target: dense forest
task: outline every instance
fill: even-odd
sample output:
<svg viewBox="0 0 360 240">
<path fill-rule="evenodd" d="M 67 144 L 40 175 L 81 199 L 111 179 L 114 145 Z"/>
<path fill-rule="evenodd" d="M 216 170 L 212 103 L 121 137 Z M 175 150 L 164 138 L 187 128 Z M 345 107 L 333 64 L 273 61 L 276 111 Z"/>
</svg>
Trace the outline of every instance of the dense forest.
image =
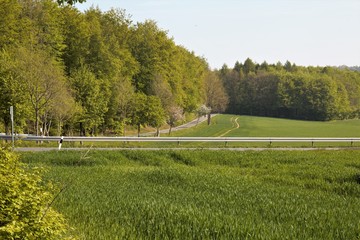
<svg viewBox="0 0 360 240">
<path fill-rule="evenodd" d="M 349 68 L 327 67 L 305 67 L 297 66 L 288 61 L 284 64 L 279 62 L 276 64 L 269 64 L 265 62 L 258 64 L 247 58 L 244 63 L 236 62 L 232 69 L 225 65 L 220 69 L 218 73 L 223 82 L 229 98 L 229 105 L 227 109 L 228 113 L 262 116 L 267 116 L 300 119 L 311 120 L 328 120 L 354 118 L 359 117 L 360 111 L 360 73 Z"/>
<path fill-rule="evenodd" d="M 289 62 L 273 64 L 258 64 L 249 59 L 242 63 L 237 62 L 232 69 L 225 65 L 219 70 L 211 70 L 206 60 L 185 48 L 175 43 L 173 39 L 152 20 L 134 23 L 124 9 L 114 9 L 104 12 L 97 8 L 91 8 L 82 13 L 71 5 L 76 1 L 28 0 L 0 0 L 0 132 L 10 133 L 10 121 L 9 107 L 14 106 L 15 132 L 42 135 L 70 135 L 125 134 L 126 126 L 132 126 L 140 131 L 141 126 L 150 126 L 158 129 L 166 124 L 171 127 L 182 122 L 185 116 L 218 112 L 315 120 L 325 120 L 351 118 L 357 117 L 360 109 L 360 73 L 347 68 L 319 67 L 301 67 Z"/>
<path fill-rule="evenodd" d="M 35 134 L 68 134 L 93 135 L 101 133 L 124 134 L 125 125 L 131 125 L 138 128 L 145 126 L 159 127 L 167 123 L 172 126 L 182 120 L 186 114 L 195 112 L 202 105 L 207 105 L 207 82 L 213 81 L 221 85 L 220 78 L 211 74 L 206 60 L 178 45 L 153 21 L 134 23 L 124 10 L 114 9 L 104 12 L 97 8 L 91 8 L 83 13 L 62 1 L 55 2 L 50 0 L 0 0 L 0 132 L 5 131 L 9 133 L 10 120 L 9 107 L 14 105 L 16 131 Z"/>
</svg>

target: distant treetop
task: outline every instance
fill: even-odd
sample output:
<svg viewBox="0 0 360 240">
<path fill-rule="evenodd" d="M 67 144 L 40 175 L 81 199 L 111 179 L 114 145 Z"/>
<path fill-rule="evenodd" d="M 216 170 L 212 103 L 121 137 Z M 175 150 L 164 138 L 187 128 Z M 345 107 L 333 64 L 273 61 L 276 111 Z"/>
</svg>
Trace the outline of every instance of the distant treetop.
<svg viewBox="0 0 360 240">
<path fill-rule="evenodd" d="M 77 3 L 77 2 L 82 3 L 87 1 L 85 0 L 57 0 L 57 3 L 60 5 L 68 4 L 69 5 L 73 5 Z"/>
</svg>

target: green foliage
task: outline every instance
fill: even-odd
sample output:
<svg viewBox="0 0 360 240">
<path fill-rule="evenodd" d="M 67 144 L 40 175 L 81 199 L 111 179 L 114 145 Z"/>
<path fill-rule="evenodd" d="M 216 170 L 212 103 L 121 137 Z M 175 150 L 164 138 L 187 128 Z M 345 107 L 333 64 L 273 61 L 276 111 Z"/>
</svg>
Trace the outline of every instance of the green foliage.
<svg viewBox="0 0 360 240">
<path fill-rule="evenodd" d="M 165 113 L 162 107 L 161 102 L 159 98 L 155 96 L 148 96 L 147 103 L 147 114 L 146 118 L 148 119 L 147 121 L 150 126 L 158 128 L 159 127 L 165 123 Z"/>
<path fill-rule="evenodd" d="M 20 40 L 19 39 L 20 25 L 18 21 L 18 17 L 21 9 L 20 4 L 11 0 L 1 0 L 0 3 L 0 17 L 1 15 L 0 22 L 0 49 L 3 49 L 4 46 L 16 43 Z"/>
<path fill-rule="evenodd" d="M 176 124 L 177 123 L 183 120 L 184 120 L 184 116 L 181 108 L 180 107 L 172 106 L 168 108 L 167 113 L 168 117 L 167 117 L 166 121 L 170 128 L 169 129 L 169 134 L 171 134 L 171 130 Z"/>
<path fill-rule="evenodd" d="M 360 156 L 358 151 L 265 151 L 253 152 L 188 150 L 164 151 L 136 151 L 93 151 L 88 154 L 89 159 L 78 165 L 73 166 L 72 161 L 79 158 L 83 153 L 79 152 L 59 152 L 23 153 L 22 159 L 32 165 L 45 165 L 52 168 L 47 177 L 66 182 L 71 180 L 73 184 L 59 199 L 56 206 L 69 217 L 72 224 L 78 229 L 85 239 L 111 239 L 115 238 L 136 239 L 317 239 L 357 239 L 359 235 L 360 187 L 358 180 L 360 167 L 358 160 Z"/>
<path fill-rule="evenodd" d="M 230 100 L 229 107 L 226 112 L 233 113 L 260 116 L 270 116 L 312 120 L 324 120 L 343 119 L 356 117 L 359 107 L 359 92 L 360 74 L 352 71 L 327 67 L 323 68 L 306 67 L 299 67 L 287 61 L 284 66 L 280 63 L 274 65 L 270 65 L 265 62 L 261 65 L 252 63 L 251 59 L 247 59 L 244 64 L 237 63 L 233 69 L 224 69 L 220 70 L 220 75 L 223 81 Z"/>
<path fill-rule="evenodd" d="M 15 154 L 0 148 L 0 238 L 3 239 L 64 239 L 72 239 L 72 237 L 67 233 L 69 229 L 62 215 L 53 210 L 50 205 L 54 198 L 53 194 L 54 188 L 50 183 L 44 184 L 40 176 L 40 171 L 37 169 L 30 171 L 24 165 L 19 162 L 18 158 Z"/>
<path fill-rule="evenodd" d="M 151 21 L 147 21 L 144 23 L 138 23 L 132 30 L 129 44 L 132 54 L 140 65 L 139 72 L 134 75 L 133 80 L 133 84 L 136 90 L 148 94 L 161 95 L 155 90 L 154 92 L 154 85 L 161 86 L 171 90 L 171 94 L 175 101 L 176 105 L 181 106 L 186 112 L 190 112 L 194 111 L 199 103 L 203 102 L 203 95 L 205 74 L 208 70 L 207 63 L 202 59 L 180 46 L 176 46 L 173 40 L 168 38 L 166 32 L 158 28 L 155 22 Z M 161 80 L 162 84 L 157 83 Z"/>
<path fill-rule="evenodd" d="M 130 113 L 130 119 L 132 124 L 138 127 L 138 136 L 140 133 L 140 127 L 148 125 L 154 127 L 160 127 L 165 121 L 165 114 L 163 109 L 161 103 L 160 99 L 154 96 L 147 96 L 142 93 L 136 93 L 132 101 Z"/>
<path fill-rule="evenodd" d="M 85 57 L 88 51 L 90 35 L 89 24 L 86 20 L 84 15 L 79 12 L 76 8 L 68 7 L 64 7 L 62 10 L 63 26 L 62 26 L 64 37 L 64 42 L 66 46 L 63 52 L 62 57 L 67 75 L 71 75 L 71 72 L 81 67 L 85 60 Z"/>
<path fill-rule="evenodd" d="M 21 129 L 24 125 L 24 123 L 20 121 L 22 120 L 27 112 L 23 110 L 28 108 L 25 103 L 26 99 L 19 89 L 23 89 L 22 84 L 18 80 L 16 72 L 16 63 L 14 59 L 13 49 L 3 49 L 0 53 L 0 93 L 1 91 L 0 99 L 0 115 L 1 119 L 4 124 L 6 133 L 10 133 L 10 117 L 9 110 L 10 106 L 14 106 L 15 112 L 14 110 L 16 125 Z"/>
<path fill-rule="evenodd" d="M 59 6 L 53 1 L 46 0 L 36 1 L 31 0 L 20 2 L 22 9 L 18 17 L 22 28 L 19 32 L 21 33 L 21 45 L 27 48 L 34 48 L 42 50 L 51 56 L 59 59 L 64 48 L 63 40 L 64 40 L 61 27 L 62 25 L 62 18 Z"/>
<path fill-rule="evenodd" d="M 89 131 L 93 134 L 95 134 L 96 128 L 104 122 L 104 117 L 107 110 L 107 103 L 108 99 L 109 89 L 106 83 L 103 79 L 97 79 L 95 75 L 86 67 L 82 67 L 72 73 L 70 80 L 72 87 L 75 92 L 75 98 L 77 102 L 81 105 L 82 109 L 82 114 L 80 118 L 80 122 L 84 124 L 82 131 Z"/>
<path fill-rule="evenodd" d="M 19 47 L 15 53 L 15 57 L 20 60 L 17 65 L 15 71 L 18 76 L 20 83 L 23 87 L 23 94 L 25 94 L 26 98 L 31 104 L 31 108 L 35 122 L 35 131 L 36 135 L 39 135 L 40 122 L 40 118 L 42 118 L 42 123 L 46 123 L 47 119 L 47 115 L 56 104 L 61 104 L 62 95 L 67 93 L 67 89 L 65 84 L 65 80 L 62 69 L 59 63 L 56 59 L 43 50 Z"/>
<path fill-rule="evenodd" d="M 341 114 L 348 109 L 349 104 L 342 95 L 345 91 L 338 91 L 341 86 L 338 87 L 336 83 L 327 77 L 323 76 L 312 77 L 304 75 L 288 75 L 280 76 L 278 92 L 281 97 L 280 98 L 279 105 L 284 107 L 283 111 L 285 115 L 293 116 L 297 118 L 301 118 L 319 120 L 328 120 L 341 117 Z"/>
<path fill-rule="evenodd" d="M 226 93 L 224 88 L 223 83 L 215 73 L 211 72 L 206 75 L 205 82 L 206 105 L 210 108 L 212 112 L 220 113 L 225 111 L 227 107 L 228 101 L 228 97 Z"/>
<path fill-rule="evenodd" d="M 166 32 L 158 28 L 158 27 L 154 21 L 146 21 L 143 23 L 138 23 L 133 30 L 129 43 L 131 52 L 135 58 L 140 64 L 140 71 L 133 77 L 134 85 L 137 90 L 145 93 L 149 93 L 151 89 L 151 85 L 156 75 L 165 76 L 170 73 L 169 68 L 172 62 L 172 56 L 175 46 L 174 42 L 168 38 Z"/>
<path fill-rule="evenodd" d="M 203 100 L 204 77 L 208 69 L 206 61 L 180 46 L 152 21 L 134 24 L 124 10 L 114 9 L 105 12 L 93 7 L 82 13 L 72 6 L 76 1 L 59 1 L 43 0 L 37 1 L 31 0 L 14 2 L 6 0 L 0 0 L 1 7 L 0 14 L 0 74 L 1 80 L 0 89 L 3 94 L 0 97 L 0 120 L 5 127 L 6 132 L 9 132 L 9 117 L 8 110 L 10 105 L 14 106 L 17 132 L 37 133 L 41 126 L 46 133 L 69 134 L 80 133 L 86 135 L 90 133 L 96 135 L 101 130 L 103 134 L 121 133 L 129 120 L 130 102 L 133 92 L 141 92 L 146 94 L 154 105 L 149 107 L 158 110 L 150 112 L 162 115 L 149 117 L 153 120 L 144 120 L 149 124 L 159 126 L 164 111 L 169 115 L 169 106 L 178 106 L 185 112 L 192 112 Z M 163 110 L 159 110 L 158 101 L 152 100 L 152 95 L 160 98 Z M 161 86 L 160 90 L 153 91 L 155 85 Z M 57 126 L 57 131 L 50 128 Z M 20 87 L 18 83 L 24 83 Z"/>
<path fill-rule="evenodd" d="M 64 4 L 73 5 L 77 3 L 77 2 L 82 3 L 87 1 L 85 0 L 57 0 L 57 3 L 60 5 L 66 5 Z"/>
</svg>

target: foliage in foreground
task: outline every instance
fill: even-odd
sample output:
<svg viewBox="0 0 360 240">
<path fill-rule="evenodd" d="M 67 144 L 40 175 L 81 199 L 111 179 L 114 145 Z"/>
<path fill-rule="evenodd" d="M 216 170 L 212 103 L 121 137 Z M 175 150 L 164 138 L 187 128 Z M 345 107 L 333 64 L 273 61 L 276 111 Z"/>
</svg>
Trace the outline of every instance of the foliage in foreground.
<svg viewBox="0 0 360 240">
<path fill-rule="evenodd" d="M 48 240 L 55 239 L 72 239 L 67 233 L 68 227 L 62 215 L 53 210 L 50 206 L 54 196 L 49 192 L 55 188 L 50 184 L 44 185 L 38 170 L 30 171 L 26 170 L 23 164 L 20 163 L 17 156 L 10 152 L 0 148 L 0 239 L 44 239 Z"/>
<path fill-rule="evenodd" d="M 360 183 L 360 151 L 286 151 L 239 152 L 235 151 L 190 151 L 186 150 L 166 151 L 130 151 L 94 151 L 86 154 L 80 151 L 49 152 L 39 153 L 23 153 L 22 160 L 32 165 L 46 165 L 52 169 L 46 177 L 66 183 L 71 182 L 71 186 L 58 200 L 55 207 L 66 215 L 84 239 L 360 239 L 360 233 Z"/>
</svg>

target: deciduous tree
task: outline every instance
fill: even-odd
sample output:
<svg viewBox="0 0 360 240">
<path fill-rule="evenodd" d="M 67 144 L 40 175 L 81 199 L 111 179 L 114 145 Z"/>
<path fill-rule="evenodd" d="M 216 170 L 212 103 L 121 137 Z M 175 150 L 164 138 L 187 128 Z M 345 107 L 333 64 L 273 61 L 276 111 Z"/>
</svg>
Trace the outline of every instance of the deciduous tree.
<svg viewBox="0 0 360 240">
<path fill-rule="evenodd" d="M 109 87 L 106 82 L 101 79 L 96 78 L 95 74 L 86 66 L 82 66 L 82 67 L 72 73 L 70 79 L 71 84 L 74 91 L 74 97 L 76 101 L 83 109 L 83 113 L 80 119 L 80 129 L 81 135 L 85 135 L 88 130 L 92 135 L 97 133 L 97 128 L 104 122 L 104 118 L 105 114 L 108 110 Z"/>
<path fill-rule="evenodd" d="M 210 124 L 211 116 L 211 112 L 215 112 L 219 113 L 224 112 L 227 108 L 228 102 L 229 102 L 227 93 L 226 92 L 222 82 L 216 73 L 212 72 L 208 72 L 205 79 L 205 86 L 206 102 L 206 106 L 210 108 L 212 110 L 211 111 L 208 115 L 208 124 Z"/>
<path fill-rule="evenodd" d="M 16 64 L 16 73 L 22 86 L 24 86 L 24 90 L 23 94 L 26 94 L 28 100 L 31 104 L 34 115 L 35 123 L 35 129 L 36 135 L 39 135 L 39 123 L 41 114 L 56 102 L 65 87 L 65 81 L 62 69 L 58 62 L 42 50 L 24 48 L 20 47 L 15 53 L 16 58 L 18 61 Z"/>
</svg>

